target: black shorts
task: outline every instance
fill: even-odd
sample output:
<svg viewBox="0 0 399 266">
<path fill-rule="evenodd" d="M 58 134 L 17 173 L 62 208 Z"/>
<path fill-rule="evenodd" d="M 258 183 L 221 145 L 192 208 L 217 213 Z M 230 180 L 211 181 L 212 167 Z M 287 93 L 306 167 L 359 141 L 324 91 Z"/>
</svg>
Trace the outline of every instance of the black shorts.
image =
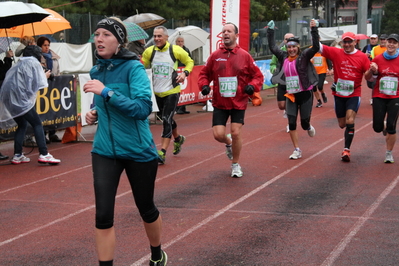
<svg viewBox="0 0 399 266">
<path fill-rule="evenodd" d="M 346 111 L 348 110 L 352 110 L 356 112 L 357 114 L 360 104 L 360 97 L 356 96 L 356 97 L 343 98 L 345 97 L 334 96 L 335 102 L 335 110 L 336 116 L 337 118 L 341 118 L 346 117 Z"/>
<path fill-rule="evenodd" d="M 278 84 L 277 91 L 277 101 L 285 101 L 286 99 L 286 97 L 284 96 L 286 93 L 286 85 L 282 85 Z"/>
<path fill-rule="evenodd" d="M 219 109 L 215 107 L 214 107 L 212 123 L 212 126 L 216 126 L 221 125 L 226 126 L 227 121 L 230 115 L 230 122 L 233 123 L 237 123 L 244 124 L 244 122 L 245 110 L 241 110 L 233 109 L 229 110 Z"/>
</svg>

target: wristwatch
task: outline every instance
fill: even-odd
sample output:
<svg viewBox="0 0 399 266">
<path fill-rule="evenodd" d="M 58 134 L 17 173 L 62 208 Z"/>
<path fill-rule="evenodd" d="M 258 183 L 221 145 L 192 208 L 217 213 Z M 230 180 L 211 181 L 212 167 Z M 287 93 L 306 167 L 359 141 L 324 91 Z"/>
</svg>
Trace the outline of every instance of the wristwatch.
<svg viewBox="0 0 399 266">
<path fill-rule="evenodd" d="M 182 71 L 185 73 L 186 77 L 188 77 L 190 73 L 188 73 L 190 72 L 186 70 Z"/>
<path fill-rule="evenodd" d="M 106 102 L 108 102 L 112 96 L 113 96 L 114 92 L 115 91 L 111 90 L 109 91 L 108 91 L 106 99 Z"/>
</svg>

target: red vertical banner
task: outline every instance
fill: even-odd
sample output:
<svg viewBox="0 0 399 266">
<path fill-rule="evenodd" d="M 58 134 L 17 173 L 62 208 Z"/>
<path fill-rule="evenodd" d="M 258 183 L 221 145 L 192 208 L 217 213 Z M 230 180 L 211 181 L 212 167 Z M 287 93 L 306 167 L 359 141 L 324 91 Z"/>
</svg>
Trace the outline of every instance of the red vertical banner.
<svg viewBox="0 0 399 266">
<path fill-rule="evenodd" d="M 239 35 L 238 42 L 240 46 L 248 52 L 249 47 L 250 33 L 250 23 L 249 19 L 250 11 L 250 0 L 211 0 L 211 13 L 210 36 L 210 41 L 211 45 L 210 50 L 211 53 L 217 49 L 222 43 L 222 36 L 221 34 L 222 28 L 226 22 L 231 22 L 235 24 L 239 29 Z"/>
<path fill-rule="evenodd" d="M 249 51 L 250 32 L 250 0 L 241 0 L 240 3 L 239 27 L 239 46 L 244 49 L 244 50 Z"/>
</svg>

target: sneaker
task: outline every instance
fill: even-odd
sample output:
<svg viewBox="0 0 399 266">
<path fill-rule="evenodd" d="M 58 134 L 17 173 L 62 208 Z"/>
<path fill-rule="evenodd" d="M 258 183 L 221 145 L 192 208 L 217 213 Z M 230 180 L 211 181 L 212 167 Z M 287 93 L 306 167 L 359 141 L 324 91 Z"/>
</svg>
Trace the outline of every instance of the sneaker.
<svg viewBox="0 0 399 266">
<path fill-rule="evenodd" d="M 312 126 L 311 125 L 309 131 L 308 129 L 308 134 L 310 137 L 314 137 L 316 133 L 315 128 Z"/>
<path fill-rule="evenodd" d="M 150 264 L 148 265 L 153 266 L 166 266 L 167 264 L 167 260 L 168 258 L 166 252 L 165 253 L 162 249 L 161 252 L 162 256 L 160 260 L 156 261 L 154 261 L 150 259 Z"/>
<path fill-rule="evenodd" d="M 287 115 L 285 109 L 283 113 L 283 118 L 287 118 Z"/>
<path fill-rule="evenodd" d="M 158 163 L 163 165 L 164 164 L 165 164 L 166 157 L 165 153 L 160 150 L 158 150 Z"/>
<path fill-rule="evenodd" d="M 29 163 L 30 162 L 30 158 L 27 157 L 22 154 L 15 154 L 12 159 L 11 162 L 13 164 Z"/>
<path fill-rule="evenodd" d="M 384 163 L 394 163 L 394 158 L 393 160 L 392 152 L 388 152 L 387 150 L 385 157 Z"/>
<path fill-rule="evenodd" d="M 341 158 L 342 161 L 346 162 L 350 162 L 350 150 L 345 148 L 342 153 Z"/>
<path fill-rule="evenodd" d="M 286 128 L 286 132 L 289 133 L 290 132 L 289 125 L 287 125 Z"/>
<path fill-rule="evenodd" d="M 227 145 L 226 143 L 226 154 L 229 160 L 233 160 L 232 143 L 231 145 Z M 231 138 L 231 134 L 228 134 L 227 137 L 231 140 L 232 140 Z"/>
<path fill-rule="evenodd" d="M 185 136 L 181 135 L 180 134 L 180 139 L 177 143 L 175 140 L 174 145 L 174 147 L 173 154 L 176 155 L 179 153 L 180 153 L 182 144 L 185 142 L 186 138 Z"/>
<path fill-rule="evenodd" d="M 243 171 L 241 169 L 240 165 L 237 163 L 233 163 L 231 167 L 232 170 L 231 177 L 235 177 L 238 178 L 243 176 Z"/>
<path fill-rule="evenodd" d="M 328 84 L 328 80 L 327 82 L 325 79 L 324 84 Z"/>
<path fill-rule="evenodd" d="M 49 153 L 46 154 L 48 155 L 40 155 L 38 159 L 38 162 L 43 164 L 47 163 L 53 165 L 59 164 L 62 161 L 58 159 L 56 159 Z"/>
<path fill-rule="evenodd" d="M 370 99 L 370 105 L 374 104 L 373 103 L 373 99 Z"/>
<path fill-rule="evenodd" d="M 322 95 L 323 102 L 326 103 L 327 103 L 327 98 L 324 92 Z"/>
<path fill-rule="evenodd" d="M 293 159 L 294 160 L 298 159 L 302 157 L 302 153 L 300 149 L 298 148 L 297 147 L 291 155 L 290 155 L 289 159 Z"/>
<path fill-rule="evenodd" d="M 321 101 L 317 101 L 319 102 L 317 103 L 316 108 L 318 108 L 322 107 L 322 102 Z"/>
</svg>

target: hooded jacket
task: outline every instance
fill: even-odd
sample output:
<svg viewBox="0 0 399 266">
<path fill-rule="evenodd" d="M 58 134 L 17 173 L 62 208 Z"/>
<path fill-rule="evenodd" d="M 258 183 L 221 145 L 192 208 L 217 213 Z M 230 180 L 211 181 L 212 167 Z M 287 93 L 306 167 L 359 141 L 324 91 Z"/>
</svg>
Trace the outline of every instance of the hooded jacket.
<svg viewBox="0 0 399 266">
<path fill-rule="evenodd" d="M 312 41 L 312 47 L 306 49 L 301 52 L 296 60 L 296 67 L 299 77 L 301 83 L 304 90 L 308 88 L 313 85 L 314 86 L 318 84 L 318 76 L 313 65 L 310 61 L 320 48 L 319 36 L 318 32 L 317 27 L 312 27 L 311 31 Z M 283 65 L 284 61 L 288 56 L 288 52 L 283 50 L 279 49 L 275 42 L 274 37 L 274 30 L 268 29 L 267 34 L 270 49 L 273 54 L 277 57 L 280 64 L 278 69 L 275 73 L 272 78 L 272 83 L 274 84 L 278 83 L 284 85 L 285 85 L 285 77 L 283 71 Z"/>
<path fill-rule="evenodd" d="M 122 48 L 118 54 L 109 59 L 103 59 L 98 56 L 96 65 L 91 69 L 90 74 L 91 78 L 99 80 L 107 87 L 115 92 L 108 101 L 100 95 L 94 95 L 95 109 L 98 115 L 98 128 L 94 139 L 92 152 L 109 158 L 133 160 L 139 162 L 147 162 L 157 158 L 157 152 L 149 126 L 148 117 L 152 111 L 151 90 L 150 83 L 143 65 L 141 64 L 137 55 L 124 48 Z"/>
</svg>

